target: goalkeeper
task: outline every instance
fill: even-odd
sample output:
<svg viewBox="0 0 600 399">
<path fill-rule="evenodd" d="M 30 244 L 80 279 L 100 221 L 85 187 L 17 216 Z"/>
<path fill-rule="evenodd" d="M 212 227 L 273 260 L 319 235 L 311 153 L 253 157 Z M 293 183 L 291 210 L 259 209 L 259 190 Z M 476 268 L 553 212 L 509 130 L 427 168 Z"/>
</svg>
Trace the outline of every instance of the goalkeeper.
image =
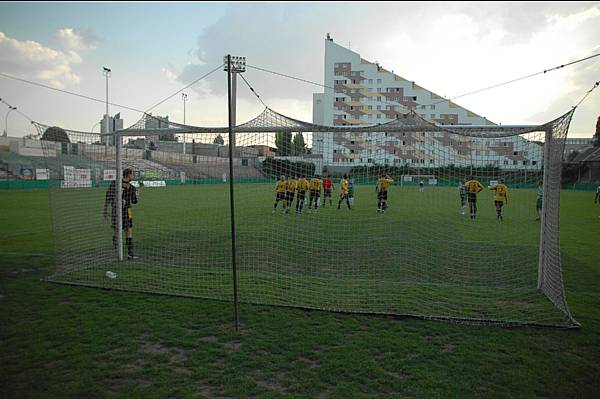
<svg viewBox="0 0 600 399">
<path fill-rule="evenodd" d="M 122 219 L 122 227 L 125 231 L 128 259 L 137 259 L 138 257 L 134 255 L 133 246 L 133 235 L 132 204 L 138 204 L 138 194 L 135 186 L 131 184 L 133 177 L 133 171 L 129 168 L 123 169 L 123 177 L 121 182 L 122 190 L 122 207 L 121 211 Z M 103 214 L 105 219 L 108 219 L 108 206 L 111 205 L 111 224 L 114 231 L 113 238 L 113 244 L 118 254 L 119 249 L 117 225 L 117 202 L 116 197 L 117 193 L 116 180 L 111 182 L 106 193 Z"/>
</svg>

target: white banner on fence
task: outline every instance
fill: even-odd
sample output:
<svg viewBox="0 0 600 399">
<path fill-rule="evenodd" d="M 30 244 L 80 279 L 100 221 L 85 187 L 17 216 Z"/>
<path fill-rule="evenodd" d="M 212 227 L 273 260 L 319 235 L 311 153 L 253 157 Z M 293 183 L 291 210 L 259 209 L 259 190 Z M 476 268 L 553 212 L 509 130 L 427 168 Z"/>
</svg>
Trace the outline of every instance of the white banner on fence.
<svg viewBox="0 0 600 399">
<path fill-rule="evenodd" d="M 91 180 L 83 181 L 67 181 L 63 180 L 62 182 L 61 180 L 61 188 L 88 188 L 92 187 L 92 183 Z"/>
<path fill-rule="evenodd" d="M 64 166 L 64 178 L 61 182 L 61 188 L 87 188 L 92 187 L 91 173 L 91 169 L 76 169 L 72 166 Z"/>
<path fill-rule="evenodd" d="M 49 170 L 47 169 L 36 169 L 36 174 L 35 172 L 36 178 L 36 180 L 49 180 Z"/>
<path fill-rule="evenodd" d="M 433 178 L 430 178 L 429 181 L 429 185 L 437 185 L 437 179 Z"/>
<path fill-rule="evenodd" d="M 142 181 L 143 186 L 146 187 L 166 187 L 166 182 L 161 180 L 162 181 Z"/>
<path fill-rule="evenodd" d="M 107 169 L 103 171 L 103 178 L 106 182 L 106 180 L 111 180 L 109 181 L 115 180 L 116 176 L 116 170 L 112 169 Z"/>
</svg>

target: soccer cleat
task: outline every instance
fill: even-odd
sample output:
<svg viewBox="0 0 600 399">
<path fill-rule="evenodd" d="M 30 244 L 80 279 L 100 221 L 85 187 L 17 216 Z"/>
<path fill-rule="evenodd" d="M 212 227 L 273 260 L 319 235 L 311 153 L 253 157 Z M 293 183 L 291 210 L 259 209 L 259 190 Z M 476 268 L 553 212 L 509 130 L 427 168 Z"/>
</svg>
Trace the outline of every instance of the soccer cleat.
<svg viewBox="0 0 600 399">
<path fill-rule="evenodd" d="M 128 260 L 135 260 L 139 259 L 139 257 L 132 254 L 129 254 L 128 256 Z"/>
</svg>

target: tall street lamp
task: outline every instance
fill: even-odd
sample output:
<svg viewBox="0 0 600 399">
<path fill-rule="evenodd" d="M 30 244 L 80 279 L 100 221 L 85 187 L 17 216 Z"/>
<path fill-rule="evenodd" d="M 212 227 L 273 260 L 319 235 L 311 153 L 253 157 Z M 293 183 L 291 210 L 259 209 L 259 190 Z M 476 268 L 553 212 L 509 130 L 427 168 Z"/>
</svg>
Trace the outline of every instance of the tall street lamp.
<svg viewBox="0 0 600 399">
<path fill-rule="evenodd" d="M 17 107 L 11 106 L 9 104 L 9 109 L 5 117 L 5 126 L 4 135 L 6 138 L 8 134 L 7 129 L 7 125 L 8 117 L 10 113 L 11 112 L 17 109 Z"/>
<path fill-rule="evenodd" d="M 108 80 L 111 75 L 111 69 L 107 68 L 108 67 L 103 67 L 103 74 L 106 78 L 106 111 L 104 119 L 105 119 L 105 126 L 104 131 L 103 133 L 107 134 L 110 132 L 109 125 L 109 118 L 108 97 Z M 105 143 L 108 147 L 108 137 L 105 137 Z"/>
<path fill-rule="evenodd" d="M 183 118 L 184 126 L 186 123 L 186 103 L 188 98 L 187 94 L 183 93 L 182 92 L 183 108 L 184 112 L 183 114 Z M 186 154 L 186 136 L 184 133 L 183 138 L 183 154 Z"/>
</svg>

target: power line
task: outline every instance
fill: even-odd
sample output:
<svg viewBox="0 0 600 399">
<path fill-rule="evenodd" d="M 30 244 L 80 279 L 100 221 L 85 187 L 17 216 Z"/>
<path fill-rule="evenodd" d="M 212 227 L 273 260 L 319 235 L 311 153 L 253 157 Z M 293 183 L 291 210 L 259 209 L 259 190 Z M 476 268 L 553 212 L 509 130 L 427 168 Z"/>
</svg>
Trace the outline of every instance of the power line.
<svg viewBox="0 0 600 399">
<path fill-rule="evenodd" d="M 55 88 L 44 84 L 17 77 L 4 73 L 0 72 L 0 76 L 22 82 L 32 85 L 63 93 L 92 101 L 99 102 L 105 104 L 106 101 L 89 96 L 77 93 L 72 91 Z M 223 66 L 223 63 L 221 65 L 195 80 L 173 94 L 151 107 L 145 111 L 135 108 L 111 102 L 108 102 L 108 104 L 132 111 L 138 112 L 143 114 L 148 112 L 196 83 L 205 78 Z M 22 113 L 21 114 L 30 120 L 33 120 Z M 19 109 L 15 110 L 20 113 Z"/>
<path fill-rule="evenodd" d="M 242 74 L 239 74 L 242 78 L 248 87 L 251 91 L 263 105 L 267 108 L 269 108 L 263 101 L 246 79 Z"/>
<path fill-rule="evenodd" d="M 484 91 L 495 88 L 512 83 L 526 79 L 549 72 L 559 69 L 596 57 L 600 56 L 600 53 L 594 55 L 565 64 L 554 67 L 538 72 L 518 78 L 484 88 L 472 91 L 467 93 L 452 97 L 448 99 L 441 100 L 437 102 L 429 104 L 425 104 L 425 106 L 430 105 L 435 105 L 441 103 L 445 101 L 449 101 L 466 96 Z"/>
<path fill-rule="evenodd" d="M 588 90 L 581 100 L 573 107 L 576 108 L 592 93 L 596 88 L 600 86 L 600 81 L 598 81 L 597 80 L 590 90 Z"/>
<path fill-rule="evenodd" d="M 222 64 L 217 67 L 199 78 L 188 84 L 173 94 L 167 97 L 153 106 L 142 112 L 146 113 L 155 108 L 176 95 L 180 93 L 184 90 L 192 86 L 198 82 L 199 81 L 207 77 L 213 73 L 221 68 L 225 64 Z"/>
<path fill-rule="evenodd" d="M 301 78 L 296 77 L 278 72 L 273 71 L 259 67 L 250 65 L 245 65 L 250 68 L 256 69 L 261 71 L 277 75 L 310 84 L 333 90 L 335 94 L 335 88 L 330 86 L 325 85 Z M 402 103 L 386 100 L 382 100 L 381 102 L 388 105 L 395 106 L 400 106 L 406 109 L 410 110 L 410 108 Z M 379 93 L 382 94 L 384 93 Z"/>
<path fill-rule="evenodd" d="M 102 100 L 85 95 L 70 91 L 56 88 L 49 86 L 36 82 L 31 81 L 26 79 L 16 77 L 0 72 L 0 76 L 11 79 L 19 81 L 33 85 L 67 94 L 86 99 L 92 101 L 99 102 L 105 104 L 106 100 Z M 142 113 L 145 111 L 115 103 L 109 102 L 109 104 L 115 106 L 134 111 Z"/>
<path fill-rule="evenodd" d="M 529 78 L 569 66 L 581 62 L 600 56 L 600 53 L 599 53 L 564 64 L 559 65 L 545 70 L 521 77 L 473 91 L 432 103 L 428 104 L 417 104 L 421 106 L 429 106 L 438 104 L 447 101 L 449 101 L 477 93 L 495 88 Z M 322 87 L 335 90 L 333 87 L 289 75 L 282 73 L 269 70 L 268 69 L 250 65 L 246 65 L 248 67 L 284 77 L 303 82 L 308 83 Z M 409 108 L 403 104 L 399 104 L 407 108 Z"/>
</svg>

